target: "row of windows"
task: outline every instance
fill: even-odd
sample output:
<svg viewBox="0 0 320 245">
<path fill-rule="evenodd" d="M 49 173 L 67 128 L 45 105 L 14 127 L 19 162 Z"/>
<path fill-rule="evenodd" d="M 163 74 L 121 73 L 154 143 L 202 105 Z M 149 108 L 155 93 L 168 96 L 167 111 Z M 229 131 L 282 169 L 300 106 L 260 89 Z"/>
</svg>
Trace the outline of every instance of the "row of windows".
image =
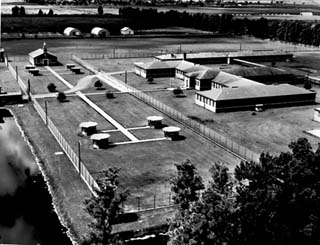
<svg viewBox="0 0 320 245">
<path fill-rule="evenodd" d="M 210 106 L 214 106 L 214 104 L 215 102 L 211 99 L 204 97 L 198 94 L 196 94 L 196 99 L 200 101 L 200 102 L 204 102 L 206 104 Z"/>
</svg>

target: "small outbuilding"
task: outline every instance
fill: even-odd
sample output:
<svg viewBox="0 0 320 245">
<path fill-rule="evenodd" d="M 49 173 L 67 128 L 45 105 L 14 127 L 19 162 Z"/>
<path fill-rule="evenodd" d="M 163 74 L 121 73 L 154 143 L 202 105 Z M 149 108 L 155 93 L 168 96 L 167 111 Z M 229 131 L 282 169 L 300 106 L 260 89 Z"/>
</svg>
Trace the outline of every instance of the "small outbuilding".
<svg viewBox="0 0 320 245">
<path fill-rule="evenodd" d="M 314 119 L 313 120 L 317 122 L 320 122 L 320 108 L 315 108 L 314 111 Z"/>
<path fill-rule="evenodd" d="M 148 78 L 153 77 L 151 78 L 166 77 L 174 77 L 175 75 L 175 69 L 179 62 L 175 61 L 164 62 L 156 61 L 151 61 L 153 62 L 139 63 L 135 63 L 135 73 L 140 76 L 144 78 Z"/>
<path fill-rule="evenodd" d="M 100 133 L 96 134 L 93 134 L 90 138 L 93 142 L 93 148 L 98 149 L 104 149 L 108 147 L 109 143 L 109 141 L 110 135 L 106 133 Z"/>
<path fill-rule="evenodd" d="M 80 36 L 81 34 L 80 30 L 77 29 L 72 27 L 67 27 L 64 31 L 64 35 L 67 36 Z"/>
<path fill-rule="evenodd" d="M 30 54 L 29 52 L 29 61 L 32 65 L 37 66 L 50 66 L 59 65 L 59 63 L 57 58 L 58 57 L 53 54 L 47 51 L 47 47 L 45 42 L 42 49 L 41 48 L 31 52 Z"/>
<path fill-rule="evenodd" d="M 173 140 L 178 138 L 179 136 L 179 132 L 182 130 L 178 127 L 174 126 L 170 126 L 163 128 L 164 136 L 164 137 L 169 138 Z"/>
<path fill-rule="evenodd" d="M 124 27 L 120 30 L 120 34 L 123 35 L 134 35 L 134 31 L 130 28 L 128 27 Z"/>
<path fill-rule="evenodd" d="M 96 131 L 96 126 L 99 125 L 95 122 L 81 122 L 79 126 L 81 130 L 81 135 L 85 136 L 89 136 L 95 134 L 97 130 Z"/>
<path fill-rule="evenodd" d="M 105 38 L 110 35 L 109 31 L 103 28 L 98 27 L 94 27 L 91 31 L 91 35 L 95 37 Z"/>
<path fill-rule="evenodd" d="M 147 116 L 148 125 L 151 127 L 157 128 L 161 128 L 162 126 L 163 117 L 159 116 L 149 116 L 148 118 Z"/>
</svg>

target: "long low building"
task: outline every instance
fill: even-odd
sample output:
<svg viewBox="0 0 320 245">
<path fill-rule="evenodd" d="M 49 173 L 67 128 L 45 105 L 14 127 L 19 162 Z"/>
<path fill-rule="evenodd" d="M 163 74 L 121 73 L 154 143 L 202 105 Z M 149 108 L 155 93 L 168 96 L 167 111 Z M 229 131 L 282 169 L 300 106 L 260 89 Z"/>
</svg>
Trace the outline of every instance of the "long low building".
<svg viewBox="0 0 320 245">
<path fill-rule="evenodd" d="M 141 63 L 135 63 L 135 73 L 140 76 L 145 78 L 170 77 L 175 77 L 176 68 L 180 61 L 173 61 L 165 62 L 155 61 L 151 61 L 153 62 Z"/>
<path fill-rule="evenodd" d="M 241 51 L 237 52 L 230 52 L 226 53 L 208 52 L 193 53 L 173 54 L 167 54 L 156 56 L 154 60 L 163 61 L 170 61 L 174 60 L 178 61 L 184 60 L 195 63 L 200 64 L 207 64 L 232 63 L 232 59 L 240 58 L 249 61 L 263 62 L 270 61 L 282 61 L 289 60 L 293 58 L 293 54 L 271 51 L 247 52 L 249 51 Z"/>
<path fill-rule="evenodd" d="M 247 86 L 235 88 L 213 89 L 212 90 L 196 92 L 195 97 L 195 103 L 204 108 L 214 112 L 222 112 L 242 110 L 250 110 L 254 109 L 258 106 L 263 106 L 264 108 L 288 106 L 298 105 L 315 104 L 316 93 L 311 91 L 288 84 L 272 85 L 265 85 L 261 84 L 260 86 Z"/>
</svg>

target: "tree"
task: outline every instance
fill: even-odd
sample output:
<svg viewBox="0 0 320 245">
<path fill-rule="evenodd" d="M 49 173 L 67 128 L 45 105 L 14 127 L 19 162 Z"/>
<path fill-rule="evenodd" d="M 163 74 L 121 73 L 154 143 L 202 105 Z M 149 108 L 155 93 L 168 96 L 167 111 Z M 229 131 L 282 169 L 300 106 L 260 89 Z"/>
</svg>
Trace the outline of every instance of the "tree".
<svg viewBox="0 0 320 245">
<path fill-rule="evenodd" d="M 49 83 L 47 87 L 47 88 L 49 92 L 56 92 L 56 85 L 53 83 Z"/>
<path fill-rule="evenodd" d="M 19 9 L 19 15 L 21 16 L 25 16 L 26 12 L 25 14 L 25 9 L 22 5 Z"/>
<path fill-rule="evenodd" d="M 53 10 L 51 8 L 48 12 L 48 16 L 53 16 L 54 14 Z"/>
<path fill-rule="evenodd" d="M 197 244 L 214 244 L 219 245 L 230 244 L 234 241 L 234 237 L 236 229 L 233 225 L 233 220 L 234 194 L 232 190 L 233 185 L 231 179 L 228 169 L 220 164 L 215 163 L 210 170 L 212 176 L 212 180 L 209 184 L 209 187 L 204 191 L 199 200 L 190 205 L 189 211 L 182 215 L 178 214 L 170 225 L 170 240 L 172 245 Z"/>
<path fill-rule="evenodd" d="M 309 90 L 312 88 L 312 84 L 311 83 L 307 78 L 304 82 L 304 88 L 308 90 Z"/>
<path fill-rule="evenodd" d="M 43 16 L 43 11 L 40 9 L 39 8 L 38 15 L 39 16 Z"/>
<path fill-rule="evenodd" d="M 237 196 L 236 205 L 239 231 L 239 243 L 248 245 L 259 244 L 266 244 L 270 245 L 283 244 L 318 244 L 320 237 L 320 170 L 319 166 L 320 154 L 320 148 L 314 153 L 307 139 L 302 138 L 288 145 L 292 152 L 282 153 L 278 156 L 273 156 L 269 154 L 261 154 L 260 163 L 248 162 L 242 162 L 235 170 L 235 177 L 240 183 L 237 189 L 238 194 Z"/>
<path fill-rule="evenodd" d="M 101 81 L 99 80 L 97 80 L 94 84 L 94 88 L 95 86 L 97 90 L 101 89 L 103 85 Z"/>
<path fill-rule="evenodd" d="M 198 200 L 199 196 L 199 191 L 204 189 L 204 186 L 202 182 L 202 178 L 198 174 L 194 165 L 188 160 L 187 160 L 179 164 L 175 164 L 177 171 L 177 175 L 170 181 L 172 185 L 171 189 L 175 194 L 173 198 L 174 202 L 179 205 L 181 210 L 185 210 L 189 208 L 190 203 Z"/>
<path fill-rule="evenodd" d="M 179 87 L 178 87 L 173 90 L 173 94 L 177 97 L 181 96 L 182 94 L 183 96 L 183 90 Z"/>
<path fill-rule="evenodd" d="M 98 8 L 98 15 L 102 16 L 104 12 L 103 9 L 104 8 L 100 5 Z"/>
<path fill-rule="evenodd" d="M 66 100 L 66 96 L 63 92 L 59 92 L 57 96 L 57 100 L 60 102 L 64 102 Z"/>
<path fill-rule="evenodd" d="M 128 192 L 119 190 L 119 168 L 110 168 L 103 171 L 103 178 L 98 181 L 99 189 L 95 189 L 95 194 L 97 195 L 92 195 L 90 199 L 85 200 L 85 210 L 93 219 L 89 226 L 92 229 L 86 241 L 87 244 L 117 244 L 118 238 L 112 235 L 111 236 L 112 229 L 112 225 L 115 224 L 120 215 L 123 211 L 121 205 L 126 199 L 128 195 Z"/>
<path fill-rule="evenodd" d="M 111 91 L 107 91 L 106 94 L 106 98 L 111 99 L 115 98 L 114 97 L 114 93 Z"/>
<path fill-rule="evenodd" d="M 12 15 L 14 16 L 18 16 L 19 14 L 19 7 L 18 6 L 14 6 L 13 8 L 12 6 Z"/>
</svg>

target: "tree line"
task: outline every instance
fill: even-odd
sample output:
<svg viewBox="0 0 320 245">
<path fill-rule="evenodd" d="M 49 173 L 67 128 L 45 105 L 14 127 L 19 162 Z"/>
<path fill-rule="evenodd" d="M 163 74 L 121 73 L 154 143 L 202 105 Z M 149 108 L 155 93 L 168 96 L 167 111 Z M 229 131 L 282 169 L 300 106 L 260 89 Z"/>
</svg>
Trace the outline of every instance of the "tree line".
<svg viewBox="0 0 320 245">
<path fill-rule="evenodd" d="M 157 9 L 143 9 L 128 7 L 118 9 L 121 17 L 132 19 L 144 24 L 140 28 L 155 28 L 175 26 L 194 28 L 207 31 L 236 35 L 251 35 L 260 38 L 267 38 L 284 41 L 319 46 L 320 44 L 320 23 L 307 21 L 295 20 L 272 20 L 264 18 L 257 19 L 235 18 L 229 14 L 214 15 L 202 13 L 194 13 L 180 12 L 173 10 L 165 12 L 158 12 Z"/>
</svg>

